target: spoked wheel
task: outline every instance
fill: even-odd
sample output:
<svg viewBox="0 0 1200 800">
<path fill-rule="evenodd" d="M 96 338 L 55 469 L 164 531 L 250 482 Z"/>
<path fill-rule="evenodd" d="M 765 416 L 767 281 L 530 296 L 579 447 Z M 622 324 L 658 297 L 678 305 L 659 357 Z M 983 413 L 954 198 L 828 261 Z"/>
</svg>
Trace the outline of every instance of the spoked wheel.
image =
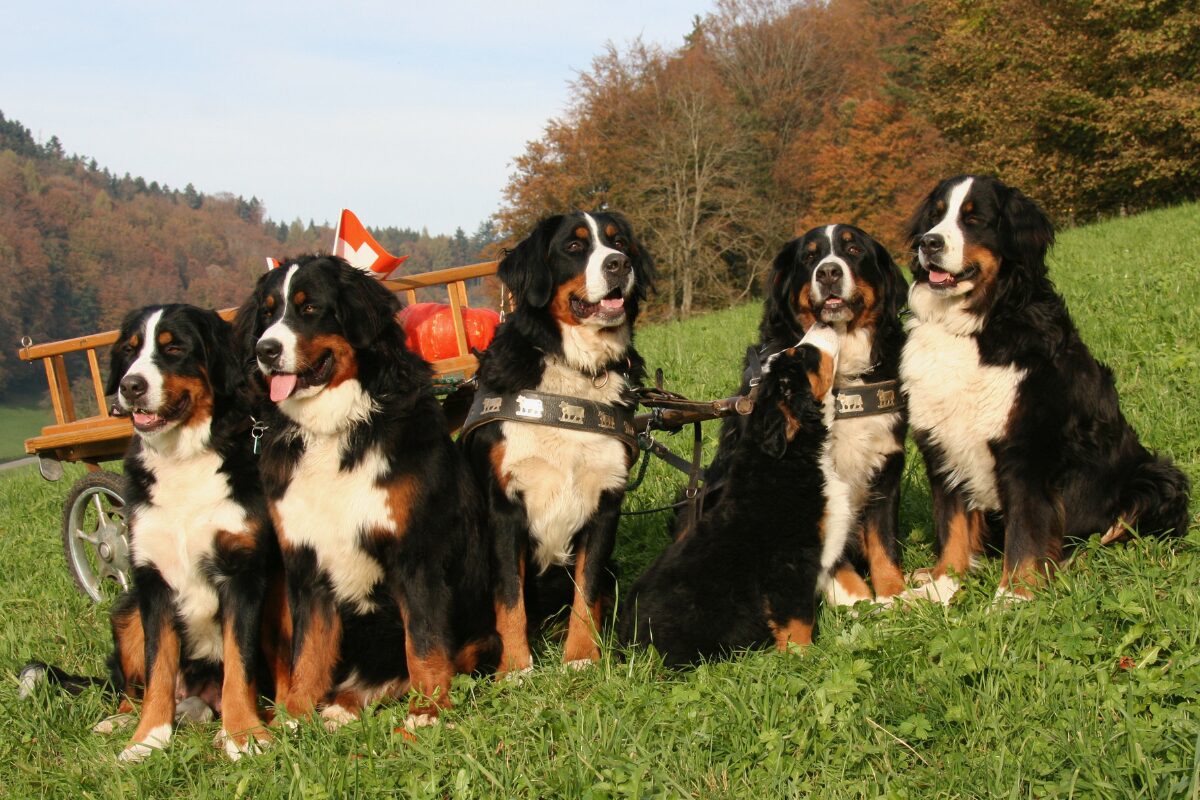
<svg viewBox="0 0 1200 800">
<path fill-rule="evenodd" d="M 131 569 L 123 498 L 124 482 L 122 477 L 110 472 L 98 471 L 88 473 L 74 484 L 65 504 L 62 531 L 62 540 L 68 567 L 78 588 L 95 602 L 100 602 L 118 587 L 122 590 L 129 588 Z"/>
</svg>

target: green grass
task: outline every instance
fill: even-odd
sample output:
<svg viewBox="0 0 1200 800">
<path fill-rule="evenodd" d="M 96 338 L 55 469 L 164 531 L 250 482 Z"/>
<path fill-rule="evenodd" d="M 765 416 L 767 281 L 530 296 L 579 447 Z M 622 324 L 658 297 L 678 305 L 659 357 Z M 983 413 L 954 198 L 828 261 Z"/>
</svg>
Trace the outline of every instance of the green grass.
<svg viewBox="0 0 1200 800">
<path fill-rule="evenodd" d="M 817 642 L 803 654 L 752 653 L 691 671 L 671 672 L 646 653 L 607 658 L 592 670 L 571 673 L 558 666 L 559 644 L 542 642 L 536 671 L 519 685 L 459 677 L 454 685 L 454 727 L 425 732 L 413 743 L 394 733 L 404 711 L 390 706 L 332 735 L 311 724 L 283 735 L 269 753 L 232 765 L 210 747 L 215 725 L 184 729 L 168 751 L 139 766 L 121 767 L 114 761 L 124 739 L 93 736 L 88 728 L 111 709 L 96 692 L 69 699 L 47 691 L 28 703 L 17 703 L 14 669 L 35 655 L 73 669 L 99 674 L 108 645 L 105 613 L 74 591 L 58 550 L 57 527 L 67 483 L 47 484 L 26 468 L 0 478 L 0 795 L 92 797 L 597 797 L 1199 797 L 1200 774 L 1200 531 L 1170 544 L 1150 540 L 1106 549 L 1090 546 L 1031 602 L 998 612 L 988 610 L 999 568 L 991 562 L 950 609 L 930 606 L 857 617 L 845 611 L 823 611 Z M 1053 256 L 1052 273 L 1093 350 L 1116 370 L 1125 412 L 1147 443 L 1173 456 L 1195 481 L 1200 478 L 1200 348 L 1200 209 L 1192 205 L 1066 232 Z M 695 397 L 725 396 L 736 387 L 741 354 L 753 335 L 758 309 L 744 306 L 684 323 L 645 328 L 639 341 L 651 365 L 663 367 L 669 387 Z M 931 564 L 928 500 L 922 465 L 911 449 L 902 512 L 907 567 Z M 628 583 L 667 543 L 663 516 L 625 518 L 617 554 Z M 649 507 L 670 500 L 680 479 L 658 463 L 627 508 Z M 710 453 L 717 429 L 707 429 Z"/>
<path fill-rule="evenodd" d="M 43 426 L 52 420 L 52 413 L 47 409 L 30 406 L 0 405 L 0 462 L 25 457 L 24 440 L 40 433 Z"/>
</svg>

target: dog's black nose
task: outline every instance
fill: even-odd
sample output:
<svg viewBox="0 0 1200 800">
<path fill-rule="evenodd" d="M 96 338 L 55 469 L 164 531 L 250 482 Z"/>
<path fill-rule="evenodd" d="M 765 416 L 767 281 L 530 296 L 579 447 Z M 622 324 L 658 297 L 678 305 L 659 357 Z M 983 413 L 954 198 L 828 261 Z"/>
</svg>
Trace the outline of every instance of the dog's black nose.
<svg viewBox="0 0 1200 800">
<path fill-rule="evenodd" d="M 921 237 L 920 242 L 920 249 L 927 254 L 940 252 L 944 247 L 944 238 L 939 234 L 928 233 Z"/>
<path fill-rule="evenodd" d="M 815 278 L 818 284 L 828 287 L 835 285 L 841 280 L 843 273 L 841 266 L 832 262 L 826 262 L 819 265 L 815 273 Z"/>
<path fill-rule="evenodd" d="M 255 349 L 258 359 L 268 367 L 277 365 L 282 355 L 283 349 L 283 345 L 279 340 L 273 339 L 262 339 L 256 345 Z"/>
<path fill-rule="evenodd" d="M 628 274 L 631 269 L 631 263 L 629 259 L 625 254 L 619 253 L 613 253 L 606 257 L 602 264 L 602 268 L 605 274 L 616 277 L 621 278 Z"/>
<path fill-rule="evenodd" d="M 144 397 L 148 390 L 148 382 L 143 376 L 135 374 L 133 375 L 127 375 L 122 378 L 119 385 L 120 389 L 120 394 L 128 401 L 132 403 Z"/>
</svg>

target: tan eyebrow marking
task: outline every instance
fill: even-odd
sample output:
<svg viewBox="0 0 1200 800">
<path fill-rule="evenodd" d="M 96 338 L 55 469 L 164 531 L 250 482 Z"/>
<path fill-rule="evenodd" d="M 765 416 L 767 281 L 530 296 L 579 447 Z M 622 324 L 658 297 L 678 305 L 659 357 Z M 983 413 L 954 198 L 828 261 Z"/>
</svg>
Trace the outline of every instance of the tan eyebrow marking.
<svg viewBox="0 0 1200 800">
<path fill-rule="evenodd" d="M 276 301 L 274 295 L 269 295 L 264 302 L 264 304 L 268 309 L 272 309 L 276 306 Z"/>
<path fill-rule="evenodd" d="M 304 303 L 306 299 L 306 294 L 302 290 L 295 293 L 293 297 L 293 301 L 296 305 L 300 305 Z"/>
<path fill-rule="evenodd" d="M 169 331 L 164 331 L 158 335 L 157 340 L 160 345 L 167 345 L 173 341 L 173 334 Z"/>
<path fill-rule="evenodd" d="M 617 233 L 617 229 L 615 225 L 610 224 L 605 227 L 605 235 L 609 237 L 614 237 Z"/>
<path fill-rule="evenodd" d="M 574 232 L 577 237 L 583 239 L 588 239 L 590 236 L 590 232 L 587 227 L 578 227 Z"/>
</svg>

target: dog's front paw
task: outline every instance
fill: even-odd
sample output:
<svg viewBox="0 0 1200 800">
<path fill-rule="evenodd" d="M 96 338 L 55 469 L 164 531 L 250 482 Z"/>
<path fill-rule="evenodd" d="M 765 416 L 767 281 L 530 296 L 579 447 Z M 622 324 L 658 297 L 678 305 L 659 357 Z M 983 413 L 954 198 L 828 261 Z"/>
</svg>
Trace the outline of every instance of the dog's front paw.
<svg viewBox="0 0 1200 800">
<path fill-rule="evenodd" d="M 213 746 L 219 749 L 223 749 L 229 759 L 234 762 L 240 760 L 243 755 L 254 755 L 262 753 L 271 743 L 271 738 L 265 730 L 258 730 L 253 733 L 232 734 L 222 728 L 214 735 Z"/>
<path fill-rule="evenodd" d="M 593 659 L 584 658 L 580 659 L 576 659 L 564 662 L 564 666 L 575 671 L 579 671 L 587 669 L 593 666 L 596 663 Z"/>
<path fill-rule="evenodd" d="M 137 763 L 151 755 L 154 751 L 163 749 L 169 744 L 172 734 L 172 725 L 164 724 L 151 729 L 142 739 L 129 743 L 118 756 L 119 761 L 125 763 Z"/>
<path fill-rule="evenodd" d="M 331 733 L 346 725 L 357 721 L 359 717 L 357 713 L 340 705 L 335 704 L 326 707 L 321 710 L 320 714 L 322 718 L 322 722 L 326 730 Z"/>
<path fill-rule="evenodd" d="M 918 581 L 917 585 L 895 596 L 895 602 L 901 604 L 917 601 L 928 601 L 940 603 L 945 606 L 949 606 L 954 596 L 961 589 L 961 583 L 951 575 L 944 575 L 934 579 L 931 574 L 927 576 L 914 573 L 913 577 Z"/>
</svg>

